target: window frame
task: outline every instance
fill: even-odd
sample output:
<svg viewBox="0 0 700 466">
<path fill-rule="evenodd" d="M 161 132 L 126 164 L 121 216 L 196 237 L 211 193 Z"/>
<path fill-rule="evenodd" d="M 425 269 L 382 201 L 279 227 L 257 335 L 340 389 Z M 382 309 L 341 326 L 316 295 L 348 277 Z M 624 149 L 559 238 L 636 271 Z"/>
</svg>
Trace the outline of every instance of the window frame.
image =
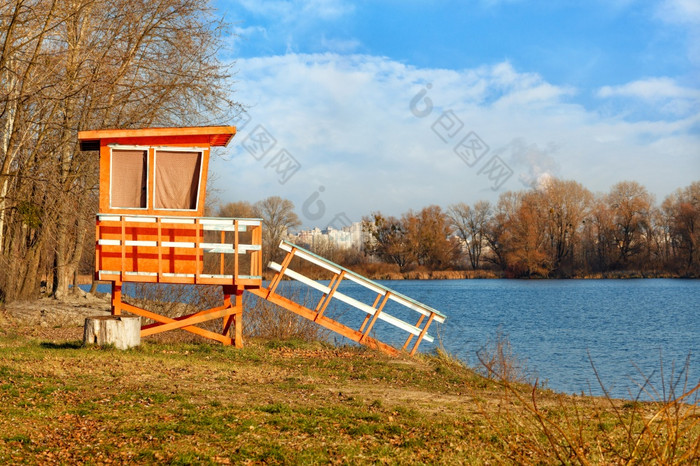
<svg viewBox="0 0 700 466">
<path fill-rule="evenodd" d="M 150 187 L 150 146 L 138 145 L 125 145 L 111 144 L 108 146 L 110 149 L 110 156 L 109 167 L 110 171 L 109 176 L 109 209 L 122 210 L 146 211 L 149 209 L 150 195 L 151 190 Z M 114 170 L 114 150 L 131 151 L 141 151 L 145 152 L 146 158 L 146 201 L 144 207 L 126 207 L 113 205 Z"/>
<path fill-rule="evenodd" d="M 150 146 L 153 151 L 153 185 L 152 189 L 153 195 L 153 210 L 159 210 L 181 212 L 197 212 L 199 209 L 201 189 L 202 187 L 202 176 L 204 165 L 205 149 L 201 147 L 184 147 L 162 146 Z M 197 188 L 196 199 L 194 208 L 185 209 L 165 208 L 156 208 L 157 176 L 157 167 L 158 151 L 163 152 L 191 152 L 199 154 L 199 170 L 197 174 Z"/>
</svg>

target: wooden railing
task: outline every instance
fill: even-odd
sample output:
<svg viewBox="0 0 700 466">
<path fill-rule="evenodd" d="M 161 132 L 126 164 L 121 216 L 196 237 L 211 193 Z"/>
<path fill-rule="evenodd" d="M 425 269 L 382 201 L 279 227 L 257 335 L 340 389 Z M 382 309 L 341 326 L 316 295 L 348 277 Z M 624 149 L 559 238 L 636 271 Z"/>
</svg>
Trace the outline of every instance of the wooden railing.
<svg viewBox="0 0 700 466">
<path fill-rule="evenodd" d="M 141 282 L 220 285 L 234 285 L 247 288 L 261 287 L 262 276 L 262 228 L 260 219 L 223 218 L 98 214 L 96 224 L 96 279 L 117 282 Z"/>
<path fill-rule="evenodd" d="M 390 354 L 397 354 L 399 350 L 371 336 L 375 325 L 379 320 L 408 333 L 407 338 L 401 349 L 414 355 L 421 341 L 435 341 L 428 331 L 432 322 L 444 323 L 447 317 L 435 309 L 417 301 L 300 247 L 283 240 L 279 247 L 288 253 L 282 263 L 270 262 L 268 267 L 277 272 L 267 288 L 251 290 L 256 295 L 317 323 L 354 341 L 383 351 Z M 301 304 L 277 293 L 277 288 L 285 277 L 299 282 L 323 294 L 318 302 L 312 309 L 305 304 Z M 325 313 L 333 298 L 363 313 L 364 317 L 358 330 L 329 317 Z M 294 258 L 300 258 L 332 273 L 333 277 L 328 285 L 317 282 L 294 270 L 290 267 Z M 343 280 L 348 280 L 373 292 L 374 298 L 372 304 L 365 303 L 338 290 Z M 415 325 L 389 313 L 387 305 L 390 301 L 400 305 L 401 309 L 413 311 L 419 316 Z"/>
</svg>

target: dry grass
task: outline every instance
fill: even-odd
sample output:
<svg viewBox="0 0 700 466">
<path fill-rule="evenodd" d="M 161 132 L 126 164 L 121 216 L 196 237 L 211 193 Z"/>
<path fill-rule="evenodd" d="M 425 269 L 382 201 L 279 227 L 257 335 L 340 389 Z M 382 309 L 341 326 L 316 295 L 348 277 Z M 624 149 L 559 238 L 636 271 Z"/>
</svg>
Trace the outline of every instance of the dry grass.
<svg viewBox="0 0 700 466">
<path fill-rule="evenodd" d="M 477 357 L 481 365 L 477 367 L 477 371 L 486 377 L 510 383 L 526 383 L 531 382 L 526 363 L 518 356 L 514 352 L 507 335 L 503 333 L 502 329 L 498 329 L 495 338 L 486 342 L 486 343 L 477 353 Z"/>
<path fill-rule="evenodd" d="M 637 398 L 633 401 L 616 400 L 610 396 L 597 372 L 598 382 L 606 396 L 599 398 L 578 398 L 574 396 L 554 395 L 544 398 L 535 381 L 528 393 L 524 389 L 526 374 L 525 366 L 512 352 L 508 338 L 499 331 L 495 341 L 486 345 L 479 355 L 484 374 L 501 385 L 505 402 L 510 402 L 512 409 L 504 411 L 502 418 L 490 416 L 486 409 L 482 410 L 493 431 L 498 432 L 518 426 L 522 432 L 513 441 L 506 435 L 501 436 L 517 454 L 518 463 L 612 464 L 698 464 L 700 460 L 700 382 L 691 382 L 688 377 L 690 357 L 678 374 L 673 370 L 665 377 L 663 372 L 664 364 L 660 361 L 661 375 L 660 387 L 654 386 L 650 377 L 643 374 Z M 642 398 L 654 400 L 642 403 Z"/>
<path fill-rule="evenodd" d="M 43 327 L 24 324 L 8 313 L 0 312 L 0 464 L 55 464 L 116 463 L 143 464 L 313 464 L 326 463 L 375 464 L 694 464 L 700 456 L 700 386 L 688 379 L 686 368 L 662 374 L 663 383 L 655 388 L 645 379 L 639 389 L 653 401 L 563 395 L 522 383 L 524 368 L 501 333 L 479 353 L 486 365 L 482 376 L 442 350 L 433 355 L 392 358 L 364 348 L 332 346 L 316 340 L 281 317 L 258 334 L 279 334 L 279 340 L 249 336 L 242 351 L 203 341 L 147 339 L 138 349 L 123 351 L 80 346 L 81 326 Z M 259 310 L 262 320 L 275 321 L 269 310 Z M 183 332 L 170 332 L 165 335 L 189 335 Z"/>
</svg>

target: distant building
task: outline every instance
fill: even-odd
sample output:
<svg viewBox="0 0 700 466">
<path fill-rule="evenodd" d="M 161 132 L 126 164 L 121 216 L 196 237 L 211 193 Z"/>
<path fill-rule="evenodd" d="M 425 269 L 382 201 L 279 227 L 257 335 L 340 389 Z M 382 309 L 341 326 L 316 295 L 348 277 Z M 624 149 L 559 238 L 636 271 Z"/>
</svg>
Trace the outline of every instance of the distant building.
<svg viewBox="0 0 700 466">
<path fill-rule="evenodd" d="M 354 222 L 348 226 L 344 226 L 339 229 L 330 226 L 323 230 L 317 227 L 310 230 L 301 230 L 294 234 L 288 235 L 288 239 L 296 244 L 313 250 L 330 244 L 336 246 L 341 249 L 361 249 L 364 241 L 365 235 L 362 230 L 362 222 Z"/>
</svg>

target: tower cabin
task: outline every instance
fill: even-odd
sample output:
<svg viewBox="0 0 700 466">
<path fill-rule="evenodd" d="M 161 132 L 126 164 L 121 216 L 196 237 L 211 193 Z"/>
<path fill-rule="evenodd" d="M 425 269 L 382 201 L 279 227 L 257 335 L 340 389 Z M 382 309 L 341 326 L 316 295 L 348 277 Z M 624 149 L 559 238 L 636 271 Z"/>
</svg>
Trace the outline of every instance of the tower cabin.
<svg viewBox="0 0 700 466">
<path fill-rule="evenodd" d="M 242 295 L 244 291 L 258 289 L 262 283 L 262 228 L 260 219 L 205 217 L 206 186 L 211 147 L 225 147 L 237 132 L 234 126 L 205 127 L 122 129 L 106 129 L 79 132 L 80 148 L 85 151 L 99 151 L 99 209 L 96 219 L 96 247 L 95 280 L 111 282 L 111 307 L 113 316 L 126 311 L 155 321 L 142 327 L 141 337 L 176 329 L 181 329 L 231 345 L 242 346 Z M 223 302 L 221 306 L 174 318 L 143 309 L 122 301 L 122 285 L 127 282 L 196 285 L 221 285 L 223 293 Z M 217 332 L 196 326 L 215 319 L 222 319 L 221 329 Z"/>
</svg>

